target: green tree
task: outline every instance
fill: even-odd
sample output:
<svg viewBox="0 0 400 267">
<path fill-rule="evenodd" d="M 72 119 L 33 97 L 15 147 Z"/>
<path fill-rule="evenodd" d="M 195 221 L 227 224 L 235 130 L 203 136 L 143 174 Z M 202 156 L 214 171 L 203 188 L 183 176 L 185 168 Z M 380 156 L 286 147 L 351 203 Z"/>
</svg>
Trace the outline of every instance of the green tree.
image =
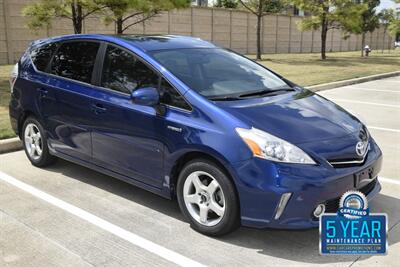
<svg viewBox="0 0 400 267">
<path fill-rule="evenodd" d="M 157 15 L 162 11 L 172 10 L 172 9 L 189 7 L 190 0 L 103 0 L 103 2 L 107 7 L 105 14 L 105 20 L 106 24 L 113 22 L 115 22 L 117 30 L 117 34 L 122 34 L 128 29 L 134 25 L 140 23 Z"/>
<path fill-rule="evenodd" d="M 310 14 L 311 15 L 302 19 L 299 24 L 299 28 L 303 31 L 308 30 L 321 30 L 321 59 L 326 60 L 326 43 L 328 31 L 332 29 L 341 29 L 344 27 L 354 27 L 357 23 L 361 13 L 365 9 L 361 6 L 355 4 L 353 0 L 291 0 L 291 3 Z"/>
<path fill-rule="evenodd" d="M 71 20 L 75 34 L 79 34 L 82 33 L 82 29 L 83 21 L 89 16 L 99 11 L 104 8 L 101 0 L 95 1 L 97 0 L 40 0 L 26 6 L 23 10 L 23 15 L 28 18 L 28 27 L 34 30 L 37 30 L 41 28 L 51 26 L 52 21 L 57 18 L 66 18 Z"/>
<path fill-rule="evenodd" d="M 265 15 L 273 13 L 280 13 L 285 6 L 283 1 L 277 0 L 238 0 L 242 6 L 253 14 L 257 17 L 257 24 L 256 28 L 257 42 L 256 40 L 257 46 L 257 57 L 256 55 L 257 60 L 261 60 L 261 53 L 262 55 L 261 46 L 261 29 L 262 19 Z"/>
<path fill-rule="evenodd" d="M 383 9 L 379 14 L 380 22 L 384 30 L 383 43 L 384 44 L 385 42 L 385 37 L 389 27 L 394 20 L 395 22 L 395 14 L 393 9 Z M 382 54 L 384 50 L 384 45 L 382 47 Z"/>
<path fill-rule="evenodd" d="M 372 32 L 378 28 L 380 23 L 379 20 L 379 15 L 376 11 L 376 9 L 380 4 L 380 0 L 359 0 L 356 2 L 360 5 L 364 5 L 366 7 L 362 13 L 361 14 L 358 25 L 356 25 L 350 29 L 348 30 L 351 32 L 357 34 L 361 34 L 362 38 L 361 56 L 363 57 L 364 55 L 364 48 L 366 44 L 366 43 L 365 39 L 368 32 Z"/>
<path fill-rule="evenodd" d="M 271 14 L 281 13 L 283 10 L 289 6 L 287 1 L 285 0 L 272 0 L 268 1 L 267 1 L 264 7 L 264 11 L 268 14 L 268 13 Z"/>
<path fill-rule="evenodd" d="M 388 29 L 389 33 L 397 39 L 395 40 L 399 40 L 396 38 L 399 38 L 400 34 L 400 19 L 395 19 L 389 24 Z"/>
<path fill-rule="evenodd" d="M 218 0 L 215 5 L 215 7 L 219 7 L 228 8 L 236 9 L 238 6 L 238 1 L 236 0 Z"/>
<path fill-rule="evenodd" d="M 395 37 L 395 38 L 398 42 L 400 39 L 400 16 L 398 15 L 396 16 L 395 14 L 394 20 L 389 24 L 388 29 L 390 34 Z M 394 2 L 400 4 L 400 0 L 394 0 Z"/>
</svg>

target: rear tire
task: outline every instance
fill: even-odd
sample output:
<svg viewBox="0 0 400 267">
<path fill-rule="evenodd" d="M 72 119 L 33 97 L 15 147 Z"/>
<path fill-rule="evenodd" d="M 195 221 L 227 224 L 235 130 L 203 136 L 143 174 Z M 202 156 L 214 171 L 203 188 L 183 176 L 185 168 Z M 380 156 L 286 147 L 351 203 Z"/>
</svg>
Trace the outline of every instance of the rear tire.
<svg viewBox="0 0 400 267">
<path fill-rule="evenodd" d="M 55 162 L 56 158 L 49 153 L 45 131 L 43 127 L 39 121 L 33 117 L 28 117 L 24 122 L 22 129 L 22 139 L 25 152 L 28 158 L 33 165 L 39 167 L 44 167 L 49 165 Z"/>
<path fill-rule="evenodd" d="M 201 233 L 210 236 L 219 236 L 227 234 L 239 227 L 240 223 L 239 203 L 235 188 L 231 180 L 220 167 L 208 160 L 199 159 L 191 161 L 185 165 L 179 175 L 177 187 L 177 196 L 179 205 L 182 212 L 190 222 L 192 228 Z"/>
</svg>

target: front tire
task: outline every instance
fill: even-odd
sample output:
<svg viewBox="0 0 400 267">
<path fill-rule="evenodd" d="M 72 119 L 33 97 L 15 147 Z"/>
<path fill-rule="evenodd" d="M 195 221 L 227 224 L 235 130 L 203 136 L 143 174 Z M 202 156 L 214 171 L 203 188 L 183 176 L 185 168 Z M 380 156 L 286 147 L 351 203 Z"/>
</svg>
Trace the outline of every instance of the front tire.
<svg viewBox="0 0 400 267">
<path fill-rule="evenodd" d="M 28 158 L 34 166 L 43 167 L 51 164 L 55 161 L 55 157 L 50 154 L 47 144 L 47 140 L 44 129 L 39 121 L 33 117 L 28 117 L 25 121 L 23 125 L 22 132 L 22 139 L 25 152 Z"/>
<path fill-rule="evenodd" d="M 182 212 L 189 220 L 192 228 L 203 234 L 211 236 L 220 236 L 231 232 L 237 228 L 240 224 L 239 217 L 239 203 L 233 183 L 220 167 L 210 161 L 204 160 L 195 160 L 186 164 L 183 168 L 179 176 L 177 187 L 177 196 L 179 205 Z"/>
</svg>

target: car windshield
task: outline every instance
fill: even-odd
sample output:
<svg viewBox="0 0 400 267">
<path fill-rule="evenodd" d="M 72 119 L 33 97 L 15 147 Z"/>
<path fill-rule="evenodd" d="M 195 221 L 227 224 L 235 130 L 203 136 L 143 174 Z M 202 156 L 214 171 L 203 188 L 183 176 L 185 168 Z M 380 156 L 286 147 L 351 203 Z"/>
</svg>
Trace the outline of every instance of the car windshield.
<svg viewBox="0 0 400 267">
<path fill-rule="evenodd" d="M 193 49 L 185 49 L 165 50 L 151 51 L 150 53 L 157 61 L 188 86 L 202 95 L 210 99 L 237 97 L 243 95 L 257 95 L 257 92 L 266 92 L 288 88 L 288 84 L 276 75 L 252 61 L 242 56 L 227 50 L 218 48 L 195 48 Z"/>
</svg>

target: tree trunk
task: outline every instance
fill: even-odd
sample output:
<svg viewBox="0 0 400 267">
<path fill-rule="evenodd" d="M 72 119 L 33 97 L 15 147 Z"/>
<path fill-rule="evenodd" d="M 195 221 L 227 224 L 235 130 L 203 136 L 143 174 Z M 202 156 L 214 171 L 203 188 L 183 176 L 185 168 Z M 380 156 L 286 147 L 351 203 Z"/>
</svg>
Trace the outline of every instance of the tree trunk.
<svg viewBox="0 0 400 267">
<path fill-rule="evenodd" d="M 261 60 L 261 53 L 262 55 L 261 48 L 261 23 L 262 17 L 263 16 L 259 15 L 257 17 L 257 55 L 256 59 L 259 60 Z"/>
<path fill-rule="evenodd" d="M 365 41 L 366 34 L 364 33 L 362 33 L 362 37 L 361 52 L 361 57 L 364 57 L 364 53 Z"/>
<path fill-rule="evenodd" d="M 82 27 L 83 17 L 82 10 L 82 6 L 75 1 L 71 4 L 72 18 L 72 20 L 75 34 L 81 34 L 82 32 Z"/>
<path fill-rule="evenodd" d="M 77 24 L 77 33 L 80 34 L 82 33 L 83 20 L 82 7 L 81 5 L 78 5 L 78 9 Z"/>
<path fill-rule="evenodd" d="M 321 58 L 322 60 L 326 60 L 326 44 L 328 29 L 328 22 L 326 17 L 326 13 L 329 12 L 329 7 L 325 12 L 322 18 L 321 27 Z"/>
<path fill-rule="evenodd" d="M 328 29 L 326 23 L 323 23 L 321 31 L 321 59 L 324 60 L 326 59 L 326 45 L 327 35 Z"/>
<path fill-rule="evenodd" d="M 261 60 L 262 59 L 261 56 L 262 53 L 261 48 L 261 27 L 263 15 L 263 6 L 264 0 L 260 0 L 258 1 L 257 20 L 257 60 Z"/>
<path fill-rule="evenodd" d="M 324 60 L 326 59 L 326 44 L 327 34 L 327 30 L 322 30 L 321 33 L 321 59 Z"/>
<path fill-rule="evenodd" d="M 118 17 L 116 21 L 117 33 L 118 34 L 123 34 L 123 19 L 122 17 Z"/>
</svg>

